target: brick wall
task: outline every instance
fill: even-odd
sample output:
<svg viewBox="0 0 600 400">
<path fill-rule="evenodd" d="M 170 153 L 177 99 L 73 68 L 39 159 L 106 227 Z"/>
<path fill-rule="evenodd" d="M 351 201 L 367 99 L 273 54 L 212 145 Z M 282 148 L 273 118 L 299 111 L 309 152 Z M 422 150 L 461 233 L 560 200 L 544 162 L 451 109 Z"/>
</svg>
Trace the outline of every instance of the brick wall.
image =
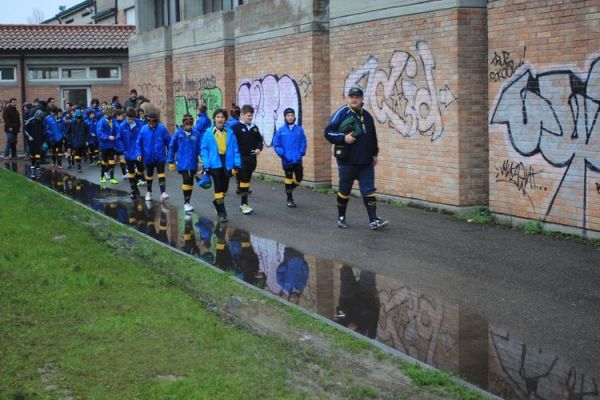
<svg viewBox="0 0 600 400">
<path fill-rule="evenodd" d="M 171 133 L 175 129 L 174 120 L 173 81 L 173 68 L 171 56 L 161 58 L 154 58 L 146 60 L 133 62 L 129 63 L 129 81 L 131 88 L 136 88 L 138 94 L 148 98 L 161 114 L 161 121 L 165 124 Z"/>
<path fill-rule="evenodd" d="M 492 1 L 488 6 L 489 127 L 490 141 L 489 164 L 490 192 L 490 209 L 497 213 L 600 231 L 600 124 L 593 125 L 600 97 L 600 4 L 596 1 L 539 1 Z"/>
<path fill-rule="evenodd" d="M 283 111 L 288 107 L 294 108 L 307 136 L 308 148 L 304 163 L 306 180 L 312 182 L 329 181 L 329 146 L 325 144 L 322 132 L 329 116 L 327 100 L 328 90 L 327 74 L 328 70 L 323 60 L 328 44 L 323 34 L 308 32 L 294 35 L 236 45 L 235 52 L 237 102 L 241 105 L 250 102 L 256 109 L 255 122 L 259 127 L 265 140 L 266 149 L 259 158 L 258 170 L 272 175 L 283 176 L 280 159 L 275 153 L 272 147 L 273 132 L 284 124 Z M 325 146 L 328 151 L 321 151 Z"/>
<path fill-rule="evenodd" d="M 198 104 L 205 104 L 208 108 L 207 115 L 212 119 L 213 110 L 224 107 L 229 110 L 231 103 L 235 101 L 234 82 L 234 51 L 232 47 L 226 47 L 197 53 L 178 54 L 173 56 L 173 89 L 175 105 L 175 114 L 172 120 L 180 125 L 182 116 L 187 112 L 196 117 Z"/>
<path fill-rule="evenodd" d="M 485 31 L 485 13 L 477 10 L 445 10 L 332 28 L 330 32 L 331 52 L 331 109 L 334 110 L 345 104 L 344 95 L 353 83 L 365 88 L 365 108 L 375 117 L 379 140 L 380 154 L 377 169 L 377 189 L 381 193 L 453 205 L 484 204 L 486 197 L 485 180 L 477 176 L 476 165 L 481 176 L 485 168 L 485 127 L 477 118 L 485 118 L 484 99 L 485 86 L 481 62 L 472 64 L 472 60 L 484 55 L 485 50 L 477 42 Z M 459 34 L 472 48 L 462 48 L 466 44 L 458 42 Z M 461 53 L 466 60 L 458 60 Z"/>
</svg>

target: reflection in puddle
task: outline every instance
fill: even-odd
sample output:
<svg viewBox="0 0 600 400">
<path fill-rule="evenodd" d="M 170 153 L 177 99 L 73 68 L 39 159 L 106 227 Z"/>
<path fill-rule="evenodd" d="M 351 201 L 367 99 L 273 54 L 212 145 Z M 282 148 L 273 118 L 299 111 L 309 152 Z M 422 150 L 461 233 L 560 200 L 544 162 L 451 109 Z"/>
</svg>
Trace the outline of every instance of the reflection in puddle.
<svg viewBox="0 0 600 400">
<path fill-rule="evenodd" d="M 524 344 L 505 331 L 491 325 L 484 319 L 461 311 L 457 305 L 444 304 L 434 297 L 413 290 L 402 282 L 336 262 L 304 254 L 281 243 L 253 235 L 230 224 L 215 223 L 212 218 L 196 214 L 186 215 L 183 210 L 170 204 L 162 205 L 156 202 L 131 201 L 125 192 L 109 189 L 101 190 L 99 186 L 65 173 L 43 170 L 39 182 L 160 241 L 234 274 L 240 279 L 322 315 L 366 336 L 377 340 L 440 369 L 453 372 L 484 389 L 507 399 L 600 399 L 597 381 L 599 367 L 591 375 L 582 371 L 557 354 Z M 28 171 L 23 163 L 4 163 L 6 169 L 25 175 Z"/>
</svg>

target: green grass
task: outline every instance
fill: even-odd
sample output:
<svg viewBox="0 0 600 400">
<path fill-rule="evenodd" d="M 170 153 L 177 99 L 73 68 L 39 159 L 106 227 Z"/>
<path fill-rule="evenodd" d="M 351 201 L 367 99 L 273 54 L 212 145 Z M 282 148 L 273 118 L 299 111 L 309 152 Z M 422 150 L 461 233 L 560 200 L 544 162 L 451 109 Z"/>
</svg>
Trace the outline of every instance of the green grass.
<svg viewBox="0 0 600 400">
<path fill-rule="evenodd" d="M 354 367 L 363 360 L 372 359 L 371 368 L 377 369 L 377 363 L 392 363 L 404 371 L 405 365 L 361 340 L 232 281 L 229 275 L 210 270 L 123 227 L 69 202 L 21 177 L 0 170 L 0 327 L 0 393 L 10 399 L 45 399 L 65 397 L 104 399 L 121 398 L 165 399 L 306 398 L 338 397 L 345 398 L 390 398 L 390 393 L 367 380 L 363 367 Z M 283 328 L 313 334 L 319 341 L 306 343 L 253 333 L 233 319 L 228 323 L 219 317 L 233 296 L 268 308 L 282 320 Z M 451 398 L 465 398 L 452 384 L 435 386 L 435 392 Z"/>
<path fill-rule="evenodd" d="M 459 219 L 478 224 L 490 224 L 495 222 L 494 218 L 491 214 L 487 208 L 481 208 L 478 210 L 473 212 L 465 213 L 456 213 L 455 216 Z"/>
<path fill-rule="evenodd" d="M 428 388 L 431 392 L 443 395 L 452 395 L 452 397 L 471 400 L 482 400 L 483 396 L 478 393 L 473 392 L 458 384 L 452 381 L 449 374 L 443 372 L 427 370 L 416 364 L 403 363 L 403 370 L 412 380 L 415 385 Z"/>
</svg>

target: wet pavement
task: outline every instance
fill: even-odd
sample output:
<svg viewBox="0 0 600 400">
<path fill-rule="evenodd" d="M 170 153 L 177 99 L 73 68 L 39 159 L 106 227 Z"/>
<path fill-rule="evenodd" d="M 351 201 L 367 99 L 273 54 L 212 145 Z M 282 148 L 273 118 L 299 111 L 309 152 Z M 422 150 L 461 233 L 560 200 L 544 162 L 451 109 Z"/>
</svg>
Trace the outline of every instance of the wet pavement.
<svg viewBox="0 0 600 400">
<path fill-rule="evenodd" d="M 44 169 L 39 182 L 144 233 L 231 273 L 239 278 L 443 370 L 453 372 L 484 389 L 507 399 L 600 399 L 600 251 L 593 246 L 541 237 L 531 237 L 499 227 L 471 225 L 448 216 L 407 208 L 380 206 L 380 213 L 392 221 L 386 232 L 371 232 L 367 229 L 363 210 L 355 199 L 348 215 L 353 228 L 345 232 L 334 227 L 335 201 L 333 197 L 299 188 L 295 197 L 300 208 L 291 211 L 285 207 L 282 183 L 254 182 L 251 204 L 256 206 L 256 215 L 244 216 L 239 212 L 233 186 L 226 202 L 232 222 L 218 224 L 211 204 L 212 192 L 195 188 L 192 202 L 197 211 L 187 216 L 183 211 L 179 177 L 168 173 L 167 180 L 171 200 L 163 204 L 129 200 L 126 181 L 101 190 L 98 168 L 87 167 L 83 173 Z M 3 167 L 23 175 L 28 175 L 27 164 L 12 161 Z"/>
</svg>

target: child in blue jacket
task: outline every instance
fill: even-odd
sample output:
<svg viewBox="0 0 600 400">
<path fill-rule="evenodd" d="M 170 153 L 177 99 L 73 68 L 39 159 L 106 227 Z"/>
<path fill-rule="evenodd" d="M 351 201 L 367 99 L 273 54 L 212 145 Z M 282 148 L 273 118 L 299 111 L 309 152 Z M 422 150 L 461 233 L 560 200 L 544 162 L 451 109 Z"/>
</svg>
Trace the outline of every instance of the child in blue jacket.
<svg viewBox="0 0 600 400">
<path fill-rule="evenodd" d="M 198 162 L 200 154 L 201 136 L 198 131 L 193 128 L 193 116 L 189 114 L 184 114 L 182 122 L 182 126 L 176 131 L 171 140 L 169 146 L 167 160 L 171 171 L 177 170 L 183 180 L 182 187 L 184 199 L 184 211 L 188 213 L 192 212 L 194 208 L 190 203 L 193 187 L 194 179 L 198 171 Z"/>
<path fill-rule="evenodd" d="M 103 185 L 106 181 L 106 173 L 108 172 L 111 184 L 116 184 L 119 182 L 114 178 L 115 158 L 116 150 L 117 146 L 118 122 L 114 120 L 114 109 L 110 106 L 105 106 L 104 111 L 104 115 L 97 125 L 97 136 L 99 140 L 99 145 L 102 158 L 101 163 L 101 177 L 100 181 Z"/>
<path fill-rule="evenodd" d="M 137 150 L 136 146 L 138 137 L 142 127 L 141 123 L 137 118 L 136 112 L 130 108 L 125 113 L 126 118 L 119 126 L 119 131 L 117 135 L 118 148 L 122 149 L 127 169 L 127 176 L 131 187 L 130 196 L 134 200 L 140 193 L 138 187 L 138 180 L 142 177 L 144 169 L 143 163 L 137 160 Z"/>
<path fill-rule="evenodd" d="M 295 113 L 292 108 L 288 108 L 283 111 L 286 123 L 277 130 L 274 137 L 273 144 L 275 152 L 281 159 L 285 177 L 285 189 L 287 196 L 287 207 L 296 209 L 296 205 L 293 198 L 293 191 L 303 179 L 303 172 L 302 157 L 305 155 L 307 146 L 306 136 L 302 127 L 295 124 L 296 120 Z"/>
<path fill-rule="evenodd" d="M 91 111 L 86 111 L 86 117 L 84 121 L 87 124 L 90 135 L 90 138 L 88 146 L 89 156 L 90 165 L 97 165 L 99 158 L 99 152 L 97 134 L 97 121 L 94 110 L 89 110 Z"/>
<path fill-rule="evenodd" d="M 50 114 L 45 119 L 45 131 L 46 139 L 52 154 L 52 161 L 51 165 L 53 168 L 56 164 L 62 170 L 63 143 L 64 141 L 64 134 L 62 130 L 62 110 L 57 108 L 50 108 Z"/>
<path fill-rule="evenodd" d="M 213 204 L 217 212 L 220 222 L 227 222 L 228 220 L 224 202 L 225 195 L 228 190 L 229 181 L 230 177 L 235 175 L 240 167 L 241 163 L 239 150 L 236 138 L 232 130 L 224 126 L 227 120 L 227 111 L 223 109 L 216 109 L 213 114 L 214 126 L 207 129 L 203 136 L 201 143 L 201 156 L 205 172 L 212 178 L 215 193 Z"/>
<path fill-rule="evenodd" d="M 147 114 L 147 125 L 143 126 L 137 139 L 136 146 L 137 161 L 143 161 L 146 171 L 147 192 L 145 198 L 146 201 L 151 201 L 152 197 L 152 186 L 154 171 L 156 168 L 161 193 L 160 200 L 165 201 L 170 197 L 166 192 L 166 185 L 165 164 L 167 157 L 167 151 L 171 138 L 165 126 L 159 122 L 159 118 L 157 113 L 152 111 Z"/>
</svg>

